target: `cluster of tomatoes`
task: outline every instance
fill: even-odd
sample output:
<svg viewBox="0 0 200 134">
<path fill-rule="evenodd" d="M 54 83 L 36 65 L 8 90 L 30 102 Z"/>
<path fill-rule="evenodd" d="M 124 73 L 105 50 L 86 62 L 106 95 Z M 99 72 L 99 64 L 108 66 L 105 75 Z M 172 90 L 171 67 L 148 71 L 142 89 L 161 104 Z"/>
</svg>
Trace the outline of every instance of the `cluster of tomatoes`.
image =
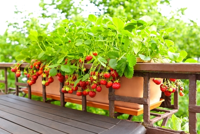
<svg viewBox="0 0 200 134">
<path fill-rule="evenodd" d="M 179 94 L 180 96 L 184 96 L 183 89 L 184 91 L 183 82 L 181 80 L 172 78 L 166 79 L 165 78 L 163 83 L 162 84 L 162 80 L 158 78 L 154 78 L 153 81 L 155 84 L 160 85 L 160 90 L 167 96 L 171 96 L 171 94 L 175 92 L 179 89 Z"/>
<path fill-rule="evenodd" d="M 101 72 L 95 71 L 90 71 L 89 73 L 89 77 L 85 80 L 84 81 L 80 80 L 80 78 L 76 72 L 76 74 L 68 75 L 64 75 L 60 72 L 58 72 L 56 76 L 58 80 L 62 83 L 64 82 L 64 86 L 61 91 L 64 93 L 69 93 L 71 94 L 76 91 L 76 96 L 86 95 L 84 96 L 89 95 L 90 97 L 94 97 L 96 96 L 96 92 L 101 92 L 102 88 L 102 86 L 104 86 L 108 88 L 119 89 L 120 87 L 119 79 L 117 71 L 111 68 L 110 70 Z M 32 60 L 28 68 L 24 70 L 24 75 L 26 75 L 28 79 L 27 82 L 30 86 L 36 83 L 36 81 L 40 75 L 41 75 L 43 79 L 42 82 L 43 85 L 48 86 L 54 81 L 53 77 L 49 75 L 50 68 L 46 65 L 41 62 L 42 61 Z M 11 71 L 16 73 L 16 77 L 20 77 L 21 73 L 19 69 L 20 68 L 20 64 L 16 64 L 15 66 L 11 68 Z M 87 56 L 86 59 L 88 61 L 92 59 L 90 56 Z M 97 54 L 95 53 L 92 55 L 96 56 Z M 65 60 L 65 65 L 67 62 L 67 60 Z"/>
<path fill-rule="evenodd" d="M 76 79 L 77 81 L 78 76 L 77 74 L 71 75 L 65 75 L 65 85 L 62 89 L 61 91 L 64 93 L 68 93 L 72 94 L 75 90 L 77 96 L 88 95 L 91 97 L 95 97 L 96 96 L 96 92 L 101 92 L 102 90 L 102 86 L 106 86 L 108 88 L 119 89 L 121 85 L 120 84 L 118 78 L 118 74 L 116 71 L 116 70 L 111 69 L 110 72 L 101 72 L 101 73 L 93 71 L 90 72 L 90 76 L 87 80 L 83 81 L 80 80 L 75 86 Z"/>
<path fill-rule="evenodd" d="M 47 86 L 54 81 L 53 77 L 49 76 L 49 71 L 48 67 L 43 64 L 39 61 L 35 60 L 32 60 L 30 65 L 29 66 L 28 70 L 26 69 L 24 70 L 24 74 L 27 78 L 28 79 L 27 82 L 29 86 L 30 84 L 30 86 L 36 83 L 36 81 L 41 74 L 44 79 L 42 82 L 43 85 Z M 11 71 L 16 73 L 16 77 L 20 77 L 21 76 L 21 72 L 20 72 L 19 68 L 21 64 L 17 63 L 19 64 L 16 64 L 13 68 L 12 66 Z"/>
<path fill-rule="evenodd" d="M 15 73 L 16 77 L 20 77 L 21 76 L 20 65 L 22 64 L 17 63 L 15 66 L 11 67 L 11 71 Z"/>
<path fill-rule="evenodd" d="M 119 89 L 121 85 L 120 84 L 118 78 L 118 73 L 114 70 L 111 68 L 109 72 L 108 71 L 102 72 L 100 73 L 95 71 L 91 71 L 89 74 L 89 78 L 88 79 L 83 81 L 81 79 L 77 84 L 78 74 L 68 75 L 63 76 L 61 73 L 57 74 L 57 77 L 65 77 L 65 81 L 64 86 L 61 91 L 64 93 L 74 94 L 72 93 L 76 91 L 76 94 L 77 96 L 88 95 L 91 97 L 95 97 L 96 96 L 96 92 L 101 92 L 102 90 L 102 86 L 106 86 L 108 88 L 112 87 L 114 89 Z M 92 61 L 94 57 L 98 55 L 98 53 L 97 52 L 93 52 L 91 55 L 87 55 L 85 59 L 86 62 Z M 79 59 L 78 62 L 82 64 L 83 63 L 83 59 Z M 86 70 L 86 68 L 85 68 L 81 71 L 85 72 Z M 66 58 L 65 63 L 66 65 L 68 60 Z"/>
<path fill-rule="evenodd" d="M 36 81 L 40 75 L 41 75 L 43 79 L 42 81 L 42 85 L 49 86 L 49 84 L 53 82 L 54 81 L 53 77 L 49 75 L 49 72 L 50 70 L 47 65 L 43 64 L 39 61 L 35 60 L 35 61 L 31 63 L 28 71 L 28 74 L 25 70 L 24 73 L 27 77 L 28 78 L 27 83 L 31 86 L 33 83 L 34 85 Z"/>
</svg>

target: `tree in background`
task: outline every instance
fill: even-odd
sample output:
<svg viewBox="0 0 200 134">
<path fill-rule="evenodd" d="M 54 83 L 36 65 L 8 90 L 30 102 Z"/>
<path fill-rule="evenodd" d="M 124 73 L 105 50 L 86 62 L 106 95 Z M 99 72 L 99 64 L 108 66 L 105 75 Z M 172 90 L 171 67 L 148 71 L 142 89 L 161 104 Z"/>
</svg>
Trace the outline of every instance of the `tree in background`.
<svg viewBox="0 0 200 134">
<path fill-rule="evenodd" d="M 75 6 L 75 1 L 71 0 L 52 0 L 51 3 L 44 2 L 44 0 L 41 0 L 40 4 L 39 5 L 42 9 L 45 12 L 41 13 L 41 14 L 43 18 L 50 18 L 50 17 L 52 18 L 57 17 L 57 14 L 64 14 L 65 18 L 71 18 L 72 16 L 76 16 L 80 14 L 82 10 L 80 7 Z M 55 13 L 49 14 L 49 10 L 52 6 L 55 9 L 57 9 Z"/>
</svg>

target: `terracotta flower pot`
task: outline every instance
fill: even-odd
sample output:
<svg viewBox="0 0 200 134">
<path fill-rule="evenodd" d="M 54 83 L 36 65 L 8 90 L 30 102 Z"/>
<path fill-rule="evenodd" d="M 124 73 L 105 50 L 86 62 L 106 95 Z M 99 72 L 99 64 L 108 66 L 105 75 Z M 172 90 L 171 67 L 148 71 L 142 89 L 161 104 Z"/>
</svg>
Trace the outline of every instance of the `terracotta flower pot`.
<svg viewBox="0 0 200 134">
<path fill-rule="evenodd" d="M 117 95 L 133 97 L 143 97 L 143 77 L 133 77 L 132 79 L 124 78 L 126 77 L 122 77 L 120 78 L 121 88 L 117 90 L 116 90 L 115 94 Z M 101 92 L 97 92 L 95 97 L 93 98 L 92 98 L 89 96 L 87 96 L 87 101 L 97 102 L 99 103 L 108 104 L 109 100 L 108 99 L 108 88 L 107 88 L 104 86 L 102 86 L 102 90 Z M 150 78 L 150 104 L 153 104 L 159 101 L 161 96 L 161 92 L 159 88 L 159 85 L 156 85 Z M 46 93 L 51 95 L 60 96 L 60 90 L 59 92 L 60 86 L 60 84 L 56 77 L 54 77 L 54 82 L 50 84 L 50 85 L 46 87 Z M 129 103 L 125 102 L 115 101 L 115 105 L 118 106 L 122 106 L 128 108 L 132 108 L 137 109 L 142 108 L 143 105 L 141 105 L 133 103 Z M 32 85 L 31 90 L 32 88 L 32 92 L 38 92 L 42 93 L 41 77 L 39 77 L 36 83 L 37 84 Z M 71 98 L 79 100 L 81 100 L 81 96 L 77 96 L 73 94 L 65 94 L 65 98 Z"/>
</svg>

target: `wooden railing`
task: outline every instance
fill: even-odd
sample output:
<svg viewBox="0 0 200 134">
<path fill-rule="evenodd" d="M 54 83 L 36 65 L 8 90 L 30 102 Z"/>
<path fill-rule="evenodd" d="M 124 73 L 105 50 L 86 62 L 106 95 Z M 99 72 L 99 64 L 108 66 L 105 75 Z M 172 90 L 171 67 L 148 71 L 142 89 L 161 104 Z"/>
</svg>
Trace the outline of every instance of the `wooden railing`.
<svg viewBox="0 0 200 134">
<path fill-rule="evenodd" d="M 115 91 L 111 87 L 109 90 L 109 111 L 110 117 L 115 117 L 114 101 L 120 101 L 136 103 L 143 104 L 144 108 L 144 112 L 143 117 L 144 121 L 143 124 L 148 129 L 147 133 L 157 134 L 160 133 L 170 134 L 175 133 L 185 133 L 181 131 L 176 131 L 164 129 L 159 127 L 153 127 L 153 123 L 154 123 L 164 118 L 162 125 L 166 125 L 167 122 L 171 115 L 177 112 L 179 107 L 178 104 L 178 93 L 177 90 L 174 94 L 174 103 L 175 104 L 171 105 L 171 97 L 167 97 L 163 93 L 161 98 L 165 99 L 161 106 L 166 108 L 170 108 L 173 110 L 153 109 L 155 111 L 159 111 L 166 112 L 163 114 L 150 113 L 150 105 L 149 94 L 150 96 L 149 87 L 149 82 L 150 78 L 168 78 L 185 79 L 189 79 L 189 104 L 188 108 L 189 112 L 189 130 L 190 134 L 197 134 L 197 129 L 196 125 L 197 121 L 196 113 L 200 113 L 200 106 L 197 106 L 196 99 L 197 91 L 196 84 L 197 80 L 200 80 L 200 64 L 168 64 L 148 63 L 138 63 L 134 68 L 135 72 L 133 76 L 144 77 L 143 98 L 127 97 L 115 95 Z M 8 90 L 7 81 L 7 70 L 14 64 L 10 63 L 0 63 L 0 69 L 5 69 L 5 80 L 0 80 L 0 83 L 5 83 L 5 94 Z M 19 86 L 27 86 L 29 90 L 28 96 L 31 100 L 31 87 L 26 84 L 18 82 L 18 78 L 16 76 L 15 80 L 16 90 L 16 95 L 19 95 Z M 86 107 L 87 105 L 86 101 L 86 97 L 82 96 L 82 107 L 83 111 L 86 111 Z M 64 94 L 60 91 L 60 96 L 61 106 L 64 106 L 66 102 L 64 102 Z M 45 86 L 43 86 L 43 100 L 46 100 L 46 93 Z M 21 64 L 21 70 L 28 65 L 26 64 Z M 150 115 L 157 116 L 150 120 Z M 62 83 L 60 85 L 60 90 L 64 84 Z M 88 69 L 91 66 L 87 65 Z"/>
</svg>

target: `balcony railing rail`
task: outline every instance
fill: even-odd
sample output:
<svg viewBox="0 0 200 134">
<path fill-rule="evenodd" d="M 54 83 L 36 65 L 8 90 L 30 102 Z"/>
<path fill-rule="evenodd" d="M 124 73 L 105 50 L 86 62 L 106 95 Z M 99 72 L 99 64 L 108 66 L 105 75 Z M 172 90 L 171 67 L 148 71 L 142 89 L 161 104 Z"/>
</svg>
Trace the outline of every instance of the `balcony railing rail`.
<svg viewBox="0 0 200 134">
<path fill-rule="evenodd" d="M 134 76 L 143 77 L 144 79 L 143 90 L 144 90 L 143 94 L 143 98 L 127 97 L 115 95 L 115 91 L 111 87 L 109 90 L 109 111 L 110 117 L 115 117 L 114 101 L 120 101 L 136 103 L 143 104 L 144 111 L 143 118 L 144 120 L 143 125 L 148 129 L 147 133 L 153 133 L 151 134 L 162 133 L 168 134 L 177 133 L 184 133 L 183 131 L 179 131 L 169 130 L 158 127 L 153 127 L 153 123 L 154 123 L 164 118 L 162 125 L 166 125 L 167 122 L 171 115 L 177 112 L 179 107 L 178 102 L 178 93 L 177 90 L 174 94 L 174 105 L 171 104 L 171 97 L 167 97 L 163 93 L 161 98 L 165 99 L 161 106 L 166 108 L 170 108 L 173 110 L 165 110 L 156 108 L 154 111 L 161 111 L 166 113 L 160 114 L 151 113 L 150 106 L 150 101 L 149 97 L 150 95 L 149 86 L 149 82 L 150 78 L 168 78 L 185 79 L 189 79 L 189 104 L 188 108 L 189 112 L 189 130 L 190 134 L 197 134 L 197 118 L 196 114 L 200 112 L 200 106 L 197 106 L 197 80 L 200 80 L 200 64 L 192 64 L 180 63 L 182 64 L 176 63 L 173 64 L 169 63 L 138 63 L 134 68 Z M 8 87 L 8 83 L 7 78 L 8 70 L 14 63 L 0 63 L 0 69 L 5 70 L 5 80 L 0 80 L 0 83 L 5 83 L 5 93 L 8 93 L 9 88 Z M 28 84 L 18 82 L 18 78 L 15 77 L 16 94 L 18 97 L 20 89 L 19 86 L 24 86 L 28 87 L 28 98 L 31 99 L 31 86 L 28 86 Z M 86 101 L 86 97 L 82 96 L 82 107 L 83 111 L 86 111 L 86 107 L 87 105 Z M 64 94 L 60 91 L 60 96 L 61 106 L 64 106 L 66 102 L 64 102 Z M 44 85 L 43 87 L 43 99 L 46 103 L 46 90 Z M 22 64 L 20 68 L 23 72 L 23 69 L 29 64 Z M 150 120 L 150 115 L 157 116 Z M 63 87 L 64 83 L 61 83 L 60 89 Z M 90 68 L 90 65 L 87 64 L 87 68 Z"/>
</svg>

